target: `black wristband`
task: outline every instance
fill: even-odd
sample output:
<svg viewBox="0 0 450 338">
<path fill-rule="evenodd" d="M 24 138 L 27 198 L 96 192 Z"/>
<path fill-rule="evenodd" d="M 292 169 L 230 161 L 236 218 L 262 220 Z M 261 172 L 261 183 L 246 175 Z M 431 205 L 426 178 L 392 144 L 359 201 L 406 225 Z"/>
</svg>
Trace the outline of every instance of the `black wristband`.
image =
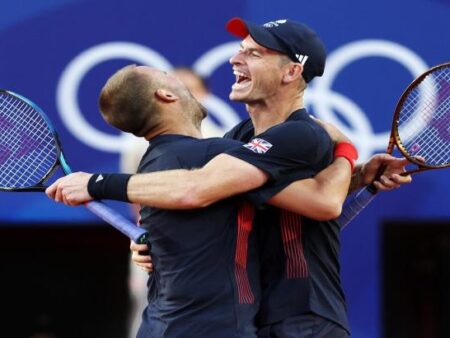
<svg viewBox="0 0 450 338">
<path fill-rule="evenodd" d="M 130 174 L 93 174 L 89 181 L 87 188 L 89 193 L 95 200 L 104 199 L 114 200 L 126 202 L 129 202 L 127 195 L 127 188 L 128 182 L 131 176 Z"/>
</svg>

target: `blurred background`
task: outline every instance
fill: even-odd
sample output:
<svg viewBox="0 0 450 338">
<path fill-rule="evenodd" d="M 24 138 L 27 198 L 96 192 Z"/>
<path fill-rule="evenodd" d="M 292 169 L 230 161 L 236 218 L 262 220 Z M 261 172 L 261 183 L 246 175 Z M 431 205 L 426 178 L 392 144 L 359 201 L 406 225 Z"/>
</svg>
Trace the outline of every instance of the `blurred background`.
<svg viewBox="0 0 450 338">
<path fill-rule="evenodd" d="M 362 161 L 386 148 L 393 109 L 402 91 L 410 81 L 432 65 L 450 61 L 450 44 L 446 35 L 450 30 L 450 0 L 371 1 L 231 0 L 227 1 L 183 0 L 162 1 L 140 0 L 3 0 L 0 15 L 0 87 L 17 92 L 33 100 L 49 115 L 60 135 L 69 163 L 74 170 L 97 172 L 133 171 L 133 153 L 143 144 L 111 129 L 101 118 L 97 108 L 97 96 L 106 79 L 119 68 L 130 63 L 145 64 L 168 70 L 182 66 L 191 68 L 205 78 L 210 91 L 202 100 L 210 112 L 206 135 L 220 135 L 246 116 L 245 107 L 228 101 L 229 89 L 234 80 L 228 60 L 240 43 L 224 31 L 224 25 L 232 16 L 240 16 L 261 24 L 270 20 L 288 18 L 307 23 L 317 31 L 328 48 L 328 60 L 324 77 L 313 81 L 308 91 L 307 106 L 318 117 L 333 122 L 346 132 L 358 146 Z M 128 337 L 132 318 L 138 318 L 134 290 L 145 284 L 145 274 L 132 275 L 129 266 L 128 240 L 97 219 L 83 208 L 71 208 L 54 204 L 42 194 L 0 193 L 0 337 L 64 338 L 69 337 Z M 381 194 L 343 233 L 342 254 L 342 274 L 348 301 L 350 321 L 355 338 L 427 338 L 450 337 L 450 227 L 450 170 L 417 174 L 412 184 L 393 192 Z M 130 207 L 118 203 L 112 205 L 133 220 L 134 214 Z"/>
</svg>

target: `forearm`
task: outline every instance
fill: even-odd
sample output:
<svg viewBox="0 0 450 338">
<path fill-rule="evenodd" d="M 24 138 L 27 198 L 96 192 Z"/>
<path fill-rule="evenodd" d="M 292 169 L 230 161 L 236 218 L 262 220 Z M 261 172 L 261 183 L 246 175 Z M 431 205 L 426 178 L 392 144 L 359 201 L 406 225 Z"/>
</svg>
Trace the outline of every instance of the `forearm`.
<svg viewBox="0 0 450 338">
<path fill-rule="evenodd" d="M 337 218 L 341 212 L 343 204 L 347 195 L 351 174 L 351 166 L 347 159 L 343 158 L 336 158 L 332 165 L 323 170 L 313 178 L 301 180 L 293 183 L 272 198 L 268 203 L 275 206 L 318 220 L 327 220 Z"/>
<path fill-rule="evenodd" d="M 128 182 L 127 191 L 127 196 L 130 202 L 166 209 L 190 209 L 204 207 L 223 199 L 262 186 L 268 179 L 267 174 L 255 167 L 241 160 L 222 154 L 213 159 L 204 168 L 192 170 L 175 170 L 145 174 L 133 175 Z"/>
<path fill-rule="evenodd" d="M 217 156 L 201 169 L 187 170 L 181 169 L 134 175 L 118 174 L 102 174 L 74 173 L 56 180 L 46 191 L 48 196 L 58 202 L 62 202 L 68 205 L 79 205 L 94 199 L 98 200 L 107 199 L 136 203 L 164 209 L 190 209 L 204 207 L 219 200 L 262 186 L 268 180 L 268 175 L 264 172 L 251 164 L 228 155 L 223 154 Z"/>
<path fill-rule="evenodd" d="M 159 172 L 133 175 L 128 182 L 127 189 L 127 196 L 130 202 L 165 209 L 190 209 L 200 207 L 199 203 L 193 199 L 201 194 L 200 188 L 204 186 L 207 191 L 210 188 L 207 180 L 200 181 L 201 172 L 198 170 L 185 170 L 181 169 Z"/>
</svg>

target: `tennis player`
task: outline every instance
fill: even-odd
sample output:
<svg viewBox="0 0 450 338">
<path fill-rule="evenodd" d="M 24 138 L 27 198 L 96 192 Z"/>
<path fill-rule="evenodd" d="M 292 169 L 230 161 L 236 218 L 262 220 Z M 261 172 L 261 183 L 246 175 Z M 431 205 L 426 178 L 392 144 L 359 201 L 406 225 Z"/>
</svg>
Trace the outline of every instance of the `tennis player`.
<svg viewBox="0 0 450 338">
<path fill-rule="evenodd" d="M 141 321 L 141 314 L 147 304 L 147 286 L 142 269 L 130 259 L 129 274 L 129 279 L 131 298 L 131 305 L 128 316 L 130 323 L 130 329 L 128 333 L 129 338 L 136 337 Z M 191 68 L 180 66 L 171 70 L 171 73 L 183 82 L 191 93 L 202 105 L 207 106 L 208 102 L 211 98 L 210 89 L 206 80 Z M 143 138 L 132 138 L 133 141 L 128 144 L 127 150 L 122 153 L 120 158 L 121 172 L 128 173 L 136 173 L 138 168 L 139 163 L 148 146 L 148 142 Z M 202 122 L 201 127 L 201 132 L 203 137 L 222 137 L 226 130 L 220 127 L 207 116 Z M 139 214 L 140 205 L 136 205 L 132 210 Z M 141 217 L 137 214 L 137 219 Z M 131 250 L 131 257 L 133 253 Z"/>
<path fill-rule="evenodd" d="M 347 337 L 349 333 L 344 294 L 341 285 L 339 274 L 339 226 L 334 222 L 319 222 L 284 211 L 271 208 L 259 212 L 261 255 L 263 295 L 258 321 L 260 337 Z M 264 122 L 268 123 L 269 127 L 282 121 L 290 122 L 306 116 L 304 110 L 296 109 L 303 107 L 302 99 L 306 84 L 316 76 L 322 75 L 325 62 L 325 51 L 323 45 L 315 33 L 304 25 L 287 20 L 279 20 L 268 23 L 261 27 L 235 18 L 229 22 L 227 27 L 230 32 L 244 39 L 239 52 L 231 60 L 236 78 L 236 82 L 233 86 L 230 99 L 245 102 L 251 118 L 238 126 L 225 136 L 251 143 L 255 136 L 268 142 L 274 147 L 283 143 L 283 137 L 290 134 L 284 129 L 277 143 L 266 136 Z M 255 158 L 253 164 L 260 168 L 264 168 L 264 161 L 268 162 L 269 151 L 262 156 L 249 153 L 247 147 L 227 153 L 242 159 Z M 388 189 L 411 181 L 410 177 L 402 178 L 395 174 L 391 176 L 385 175 L 376 184 L 379 189 Z M 289 91 L 284 82 L 289 81 L 289 75 L 296 76 L 295 74 L 302 74 L 296 77 L 296 89 Z M 277 72 L 277 65 L 289 65 L 289 73 Z M 364 177 L 363 184 L 368 184 L 374 177 L 372 170 L 372 175 Z M 358 168 L 358 174 L 366 173 L 368 166 Z M 405 162 L 398 162 L 400 173 Z"/>
<path fill-rule="evenodd" d="M 209 205 L 221 199 L 267 184 L 262 192 L 256 194 L 256 203 L 262 203 L 269 200 L 276 204 L 278 192 L 294 180 L 303 178 L 302 184 L 326 166 L 332 160 L 332 143 L 309 117 L 303 107 L 303 91 L 311 78 L 322 75 L 325 59 L 324 49 L 316 35 L 304 25 L 285 20 L 278 20 L 261 27 L 236 19 L 227 26 L 232 33 L 244 37 L 241 49 L 231 60 L 236 76 L 236 82 L 230 95 L 231 99 L 244 102 L 251 117 L 251 128 L 247 120 L 229 135 L 249 142 L 216 157 L 201 169 L 137 175 L 119 180 L 116 175 L 101 175 L 75 174 L 57 181 L 48 191 L 50 196 L 71 206 L 95 198 L 109 198 L 127 200 L 161 208 L 191 208 Z M 263 296 L 259 321 L 261 336 L 324 337 L 346 337 L 348 333 L 344 298 L 339 277 L 339 226 L 334 222 L 319 222 L 290 213 L 273 210 L 264 218 L 267 224 L 260 235 L 263 244 L 262 277 Z M 380 162 L 386 160 L 391 164 L 381 184 L 388 188 L 403 183 L 397 174 L 403 170 L 404 162 L 384 156 L 371 161 L 357 175 L 364 182 L 373 177 Z M 286 208 L 311 218 L 313 195 L 318 192 L 312 189 L 310 199 L 294 198 Z M 352 162 L 351 149 L 346 144 L 341 153 Z M 323 205 L 332 205 L 333 194 L 325 194 Z M 316 219 L 326 219 L 328 215 L 320 214 Z M 90 193 L 85 189 L 90 178 Z"/>
<path fill-rule="evenodd" d="M 321 222 L 272 208 L 259 212 L 262 276 L 263 296 L 258 320 L 260 337 L 347 337 L 349 332 L 344 295 L 339 275 L 339 225 L 335 222 Z M 251 118 L 235 128 L 226 136 L 248 142 L 247 146 L 230 151 L 228 155 L 248 161 L 261 169 L 270 167 L 266 164 L 281 157 L 270 149 L 262 155 L 252 149 L 258 144 L 266 142 L 273 148 L 295 142 L 295 138 L 289 139 L 290 135 L 300 134 L 306 138 L 307 133 L 298 131 L 290 133 L 292 122 L 307 118 L 302 99 L 306 84 L 316 76 L 322 75 L 325 63 L 325 50 L 317 35 L 305 25 L 287 20 L 278 20 L 259 26 L 237 19 L 229 21 L 228 31 L 244 39 L 240 50 L 231 60 L 236 79 L 229 98 L 245 103 Z M 377 184 L 379 188 L 388 188 L 411 181 L 409 177 L 403 179 L 395 174 L 389 178 L 385 175 Z M 308 166 L 309 176 L 317 173 L 312 166 Z M 278 140 L 273 134 L 276 129 L 280 132 Z M 360 167 L 359 173 L 363 173 L 368 167 Z M 294 85 L 288 86 L 291 79 Z"/>
<path fill-rule="evenodd" d="M 149 230 L 152 255 L 156 269 L 149 283 L 149 305 L 145 311 L 138 337 L 183 337 L 187 335 L 198 337 L 256 337 L 254 318 L 259 307 L 259 273 L 256 247 L 256 234 L 251 232 L 254 211 L 250 205 L 237 199 L 229 199 L 200 210 L 184 211 L 163 210 L 145 206 L 141 210 L 142 224 Z M 107 121 L 120 129 L 151 140 L 151 145 L 141 161 L 139 172 L 149 172 L 171 169 L 201 167 L 216 155 L 233 148 L 242 147 L 240 142 L 224 139 L 199 140 L 199 128 L 205 112 L 198 102 L 192 97 L 182 83 L 171 76 L 151 68 L 130 66 L 120 71 L 109 80 L 102 91 L 100 102 L 101 109 Z M 127 175 L 110 176 L 98 174 L 93 181 L 94 185 L 113 179 L 119 184 Z M 350 173 L 348 160 L 340 158 L 335 163 L 346 174 L 342 176 L 348 185 Z M 347 188 L 343 183 L 344 187 L 340 195 L 344 195 Z M 277 189 L 274 183 L 270 189 Z M 317 128 L 325 135 L 324 130 Z M 64 199 L 71 198 L 66 194 Z"/>
<path fill-rule="evenodd" d="M 350 330 L 348 323 L 344 292 L 341 285 L 339 257 L 340 241 L 340 228 L 336 221 L 320 221 L 297 215 L 288 211 L 269 207 L 260 212 L 259 223 L 261 255 L 261 271 L 263 291 L 260 311 L 258 317 L 259 337 L 331 337 L 335 338 L 348 337 Z M 230 99 L 245 103 L 252 119 L 245 120 L 225 136 L 249 143 L 259 132 L 262 121 L 253 115 L 261 116 L 260 110 L 270 116 L 285 112 L 284 134 L 290 122 L 304 113 L 302 97 L 308 83 L 315 77 L 323 75 L 325 64 L 325 48 L 316 33 L 304 24 L 288 20 L 275 20 L 260 26 L 236 17 L 228 22 L 227 29 L 230 33 L 243 39 L 240 51 L 230 59 L 236 78 L 230 95 Z M 279 63 L 288 65 L 289 71 L 278 76 L 300 73 L 296 78 L 297 96 L 295 91 L 285 92 L 283 85 L 272 85 L 263 60 L 270 60 L 274 52 Z M 381 178 L 385 183 L 397 185 L 410 182 L 410 177 L 404 178 L 394 175 L 391 182 L 385 177 Z M 239 153 L 235 150 L 227 154 L 243 159 L 249 159 L 241 147 Z M 253 164 L 261 168 L 261 159 L 257 159 Z M 309 167 L 313 176 L 316 172 L 313 167 Z M 377 183 L 379 188 L 384 184 Z M 279 82 L 283 83 L 283 76 Z"/>
</svg>

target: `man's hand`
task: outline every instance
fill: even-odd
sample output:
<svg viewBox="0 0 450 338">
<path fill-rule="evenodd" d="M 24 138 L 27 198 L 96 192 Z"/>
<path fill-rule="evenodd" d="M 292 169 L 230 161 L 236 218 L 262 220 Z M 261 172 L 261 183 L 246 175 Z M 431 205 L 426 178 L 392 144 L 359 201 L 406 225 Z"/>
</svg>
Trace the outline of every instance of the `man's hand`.
<svg viewBox="0 0 450 338">
<path fill-rule="evenodd" d="M 359 188 L 373 183 L 378 191 L 386 191 L 398 188 L 403 184 L 411 183 L 412 179 L 410 175 L 404 176 L 400 175 L 406 171 L 405 166 L 411 163 L 405 158 L 397 158 L 387 154 L 376 154 L 370 158 L 367 162 L 362 165 L 357 167 L 355 174 L 357 176 L 355 187 L 352 180 L 352 188 Z M 380 178 L 375 181 L 376 176 L 381 167 L 385 167 L 385 168 Z"/>
<path fill-rule="evenodd" d="M 63 203 L 67 205 L 74 206 L 80 205 L 92 200 L 92 198 L 89 194 L 87 188 L 88 182 L 92 174 L 81 172 L 77 172 L 61 178 L 56 181 L 50 186 L 46 189 L 46 193 L 48 197 L 58 202 Z"/>
<path fill-rule="evenodd" d="M 137 244 L 131 240 L 130 249 L 132 253 L 132 261 L 143 270 L 147 272 L 152 272 L 153 270 L 153 266 L 151 258 L 149 254 L 148 253 L 148 246 L 145 244 Z"/>
</svg>

